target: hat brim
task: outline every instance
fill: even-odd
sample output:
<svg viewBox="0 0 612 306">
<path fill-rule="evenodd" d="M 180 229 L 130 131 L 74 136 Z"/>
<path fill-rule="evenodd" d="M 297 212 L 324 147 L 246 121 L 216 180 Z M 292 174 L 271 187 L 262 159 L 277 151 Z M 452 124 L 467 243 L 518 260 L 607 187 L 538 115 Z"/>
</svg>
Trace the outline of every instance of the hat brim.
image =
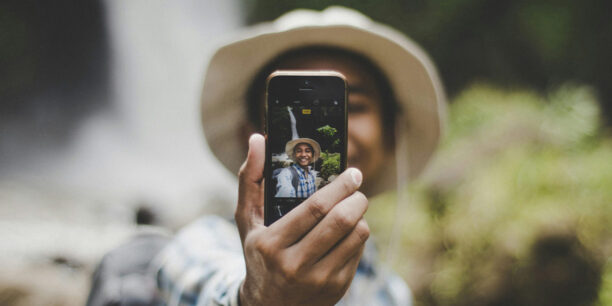
<svg viewBox="0 0 612 306">
<path fill-rule="evenodd" d="M 433 65 L 426 54 L 413 42 L 398 31 L 372 21 L 362 22 L 356 25 L 334 24 L 313 25 L 287 28 L 281 23 L 268 23 L 255 27 L 242 38 L 219 49 L 210 61 L 205 78 L 202 97 L 202 123 L 209 146 L 216 157 L 232 172 L 237 172 L 246 155 L 245 146 L 241 142 L 238 122 L 247 118 L 245 102 L 247 90 L 256 74 L 275 57 L 287 51 L 301 47 L 316 46 L 328 46 L 340 48 L 360 54 L 370 59 L 388 77 L 402 111 L 400 121 L 404 126 L 397 127 L 397 132 L 407 146 L 408 161 L 403 170 L 413 179 L 423 170 L 439 141 L 446 113 L 446 100 L 441 82 Z"/>
<path fill-rule="evenodd" d="M 285 152 L 294 162 L 295 160 L 293 154 L 294 147 L 299 144 L 301 143 L 305 143 L 309 144 L 312 148 L 314 152 L 313 153 L 313 158 L 312 162 L 314 163 L 315 162 L 319 159 L 321 150 L 318 142 L 312 139 L 308 138 L 299 138 L 288 141 L 285 146 Z"/>
</svg>

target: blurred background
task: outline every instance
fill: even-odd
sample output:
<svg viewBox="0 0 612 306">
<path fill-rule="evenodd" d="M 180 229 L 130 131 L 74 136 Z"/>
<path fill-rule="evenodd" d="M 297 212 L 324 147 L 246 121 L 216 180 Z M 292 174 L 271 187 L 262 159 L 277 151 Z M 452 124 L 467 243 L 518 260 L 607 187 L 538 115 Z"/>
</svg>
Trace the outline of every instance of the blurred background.
<svg viewBox="0 0 612 306">
<path fill-rule="evenodd" d="M 142 0 L 58 1 L 7 0 L 0 2 L 0 266 L 0 305 L 83 305 L 92 271 L 102 255 L 148 225 L 160 225 L 172 232 L 204 212 L 230 216 L 235 195 L 233 176 L 216 163 L 204 142 L 199 125 L 198 99 L 207 59 L 221 41 L 242 26 L 273 19 L 294 8 L 323 9 L 332 4 L 351 7 L 404 32 L 428 51 L 439 69 L 451 101 L 448 131 L 436 158 L 422 180 L 406 188 L 410 202 L 401 216 L 400 243 L 390 264 L 411 285 L 417 305 L 612 305 L 612 86 L 612 67 L 606 55 L 612 54 L 612 3 L 603 0 L 511 1 L 477 0 L 445 1 L 402 1 L 184 0 L 178 1 Z M 397 195 L 392 193 L 373 199 L 367 217 L 384 256 L 394 220 Z"/>
</svg>

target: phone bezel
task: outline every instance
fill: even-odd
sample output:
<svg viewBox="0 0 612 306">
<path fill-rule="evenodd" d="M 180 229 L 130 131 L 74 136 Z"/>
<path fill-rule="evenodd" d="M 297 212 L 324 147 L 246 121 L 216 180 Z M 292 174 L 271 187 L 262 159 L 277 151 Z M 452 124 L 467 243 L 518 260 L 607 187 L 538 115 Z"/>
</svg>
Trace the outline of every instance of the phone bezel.
<svg viewBox="0 0 612 306">
<path fill-rule="evenodd" d="M 268 122 L 269 118 L 270 89 L 270 85 L 273 79 L 278 78 L 291 77 L 289 78 L 301 77 L 318 78 L 323 77 L 338 78 L 342 80 L 343 87 L 343 93 L 344 125 L 343 143 L 340 168 L 341 172 L 345 170 L 347 166 L 348 124 L 348 84 L 345 76 L 336 71 L 326 70 L 319 70 L 315 71 L 305 70 L 277 70 L 270 74 L 266 81 L 265 104 L 265 114 L 264 125 L 266 144 L 266 148 L 264 174 L 264 181 L 270 181 L 272 173 L 271 164 L 271 157 L 269 137 L 270 133 L 269 129 L 270 125 Z M 270 189 L 267 185 L 264 189 L 264 222 L 266 226 L 276 221 L 275 216 L 270 212 L 276 202 L 274 195 L 270 193 Z M 300 94 L 299 88 L 291 88 L 285 90 L 295 90 Z M 297 199 L 295 206 L 299 205 L 301 199 Z M 309 92 L 308 95 L 313 95 L 317 93 Z M 306 93 L 301 93 L 305 95 Z"/>
</svg>

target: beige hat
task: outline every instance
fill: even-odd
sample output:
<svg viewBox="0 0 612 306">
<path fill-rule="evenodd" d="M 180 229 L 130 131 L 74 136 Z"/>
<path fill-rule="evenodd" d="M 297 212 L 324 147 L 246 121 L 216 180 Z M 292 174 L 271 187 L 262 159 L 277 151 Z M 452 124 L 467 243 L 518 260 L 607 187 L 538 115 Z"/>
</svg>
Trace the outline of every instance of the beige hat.
<svg viewBox="0 0 612 306">
<path fill-rule="evenodd" d="M 312 148 L 314 152 L 313 153 L 313 158 L 312 162 L 314 163 L 315 162 L 319 159 L 321 150 L 318 142 L 312 139 L 308 138 L 299 138 L 288 141 L 285 146 L 285 153 L 294 161 L 295 161 L 294 152 L 294 147 L 300 143 L 304 143 L 309 144 Z"/>
<path fill-rule="evenodd" d="M 401 170 L 413 178 L 422 171 L 438 143 L 443 127 L 446 105 L 443 88 L 433 64 L 423 50 L 403 34 L 387 26 L 375 22 L 356 11 L 342 7 L 331 7 L 321 12 L 301 9 L 290 12 L 269 23 L 263 23 L 246 29 L 238 39 L 219 48 L 213 56 L 208 66 L 204 82 L 202 98 L 202 123 L 208 144 L 215 156 L 232 172 L 236 173 L 246 157 L 244 139 L 240 138 L 240 122 L 247 119 L 245 101 L 248 88 L 258 72 L 268 63 L 280 54 L 296 48 L 312 46 L 327 46 L 340 48 L 360 54 L 370 59 L 388 78 L 403 112 L 397 123 L 405 125 L 397 129 L 396 140 L 405 144 L 408 149 L 407 161 Z M 386 184 L 381 188 L 386 189 L 393 187 Z"/>
</svg>

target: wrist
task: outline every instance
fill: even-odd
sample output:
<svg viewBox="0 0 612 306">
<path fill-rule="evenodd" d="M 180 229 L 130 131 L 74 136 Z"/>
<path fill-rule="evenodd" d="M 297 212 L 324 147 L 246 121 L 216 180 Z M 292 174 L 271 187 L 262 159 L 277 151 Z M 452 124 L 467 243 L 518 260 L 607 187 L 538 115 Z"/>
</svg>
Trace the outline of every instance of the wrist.
<svg viewBox="0 0 612 306">
<path fill-rule="evenodd" d="M 251 288 L 245 279 L 241 284 L 238 291 L 238 304 L 241 306 L 253 306 L 258 305 L 257 300 L 252 292 Z"/>
</svg>

